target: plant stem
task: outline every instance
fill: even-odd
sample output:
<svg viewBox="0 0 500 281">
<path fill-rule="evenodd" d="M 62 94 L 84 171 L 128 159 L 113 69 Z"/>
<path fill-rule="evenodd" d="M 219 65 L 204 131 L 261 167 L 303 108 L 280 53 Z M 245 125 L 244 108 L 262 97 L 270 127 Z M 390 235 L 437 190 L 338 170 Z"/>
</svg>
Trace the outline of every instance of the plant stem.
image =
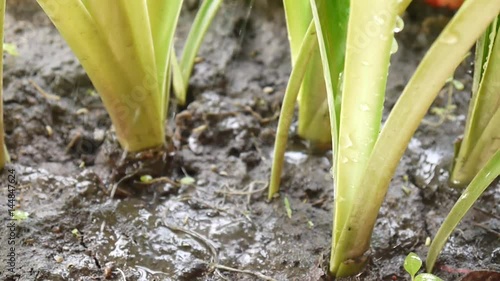
<svg viewBox="0 0 500 281">
<path fill-rule="evenodd" d="M 171 59 L 173 51 L 173 44 L 176 27 L 182 6 L 184 0 L 170 0 L 166 1 L 162 0 L 148 0 L 147 3 L 148 7 L 148 11 L 154 47 L 158 77 L 157 79 L 160 83 L 160 92 L 162 96 L 162 103 L 163 107 L 161 115 L 165 119 L 168 112 L 168 108 L 170 93 L 170 81 L 171 77 L 170 68 Z"/>
<path fill-rule="evenodd" d="M 482 168 L 488 160 L 500 147 L 500 104 L 500 84 L 498 81 L 498 73 L 500 73 L 500 40 L 498 34 L 498 17 L 497 21 L 493 23 L 477 44 L 476 59 L 476 63 L 473 92 L 473 97 L 469 107 L 469 111 L 463 140 L 460 145 L 452 170 L 450 182 L 454 185 L 459 186 L 463 186 L 469 183 L 477 172 Z"/>
<path fill-rule="evenodd" d="M 302 138 L 310 141 L 313 148 L 318 148 L 323 149 L 331 146 L 331 135 L 328 129 L 329 127 L 328 108 L 323 106 L 326 100 L 326 93 L 325 82 L 323 76 L 321 58 L 319 48 L 315 47 L 312 57 L 306 66 L 307 70 L 304 76 L 298 98 L 299 106 L 298 129 L 298 135 Z M 289 37 L 292 61 L 292 66 L 295 67 L 296 60 L 303 40 L 306 34 L 306 30 L 312 19 L 311 8 L 309 0 L 283 0 L 287 22 L 287 28 Z"/>
<path fill-rule="evenodd" d="M 333 250 L 337 253 L 333 264 L 339 263 L 340 271 L 344 267 L 351 268 L 351 263 L 363 260 L 363 256 L 369 247 L 369 243 L 378 212 L 387 191 L 388 186 L 400 159 L 419 124 L 447 79 L 453 74 L 455 69 L 480 35 L 498 14 L 500 10 L 500 1 L 486 0 L 477 0 L 473 1 L 466 1 L 441 34 L 427 53 L 403 92 L 388 118 L 374 147 L 361 181 L 360 187 L 357 191 L 356 198 L 337 245 Z"/>
<path fill-rule="evenodd" d="M 137 151 L 164 144 L 165 99 L 160 89 L 163 82 L 158 79 L 164 74 L 159 75 L 153 44 L 151 26 L 148 20 L 148 9 L 146 1 L 130 1 L 122 0 L 112 3 L 108 1 L 89 0 L 82 2 L 78 0 L 37 0 L 53 22 L 80 61 L 100 95 L 107 110 L 113 122 L 119 142 L 126 151 Z"/>
<path fill-rule="evenodd" d="M 397 14 L 397 1 L 373 0 L 369 2 L 357 0 L 351 0 L 350 13 L 347 35 L 347 45 L 340 122 L 337 159 L 337 169 L 335 175 L 335 215 L 330 270 L 338 277 L 350 275 L 364 265 L 365 259 L 356 260 L 347 265 L 346 260 L 347 253 L 337 249 L 341 249 L 340 240 L 344 230 L 349 221 L 349 215 L 352 207 L 358 202 L 371 200 L 371 198 L 358 196 L 359 190 L 366 187 L 360 186 L 368 162 L 374 145 L 380 130 L 387 77 L 389 68 L 390 52 L 393 41 L 393 35 Z M 359 245 L 367 247 L 370 239 L 358 241 Z"/>
<path fill-rule="evenodd" d="M 306 72 L 306 66 L 310 60 L 314 49 L 317 45 L 316 30 L 313 22 L 311 22 L 305 36 L 296 61 L 295 67 L 293 67 L 285 93 L 282 106 L 276 135 L 271 176 L 268 198 L 270 201 L 279 190 L 281 174 L 284 161 L 284 156 L 287 144 L 288 133 L 293 117 L 295 104 L 303 78 Z"/>
<path fill-rule="evenodd" d="M 438 256 L 447 240 L 460 221 L 485 190 L 500 174 L 500 150 L 497 150 L 493 156 L 486 164 L 476 175 L 470 184 L 455 204 L 445 219 L 432 242 L 427 256 L 426 267 L 428 272 L 432 272 L 435 263 Z"/>
<path fill-rule="evenodd" d="M 181 105 L 185 105 L 188 85 L 194 64 L 195 58 L 198 52 L 204 37 L 222 2 L 222 0 L 207 0 L 203 1 L 194 21 L 191 28 L 185 43 L 181 59 L 179 63 L 179 68 L 181 72 L 182 84 L 178 83 L 174 86 L 175 91 L 178 103 Z M 178 79 L 177 78 L 174 73 L 174 79 Z M 179 77 L 178 81 L 180 81 Z"/>
</svg>

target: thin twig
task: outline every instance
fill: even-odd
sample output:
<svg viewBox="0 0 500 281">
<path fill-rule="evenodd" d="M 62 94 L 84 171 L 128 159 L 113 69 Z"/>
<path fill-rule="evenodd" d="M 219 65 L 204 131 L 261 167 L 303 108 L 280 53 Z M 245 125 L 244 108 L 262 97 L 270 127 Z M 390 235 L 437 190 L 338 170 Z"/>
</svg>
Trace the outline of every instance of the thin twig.
<svg viewBox="0 0 500 281">
<path fill-rule="evenodd" d="M 142 168 L 141 168 L 129 174 L 122 177 L 119 181 L 114 184 L 113 185 L 110 195 L 111 198 L 115 198 L 114 197 L 119 185 L 126 180 L 130 179 L 135 176 L 140 172 Z M 122 190 L 123 192 L 128 193 L 123 190 Z M 128 195 L 130 195 L 129 193 Z"/>
<path fill-rule="evenodd" d="M 31 85 L 45 98 L 49 100 L 54 100 L 59 101 L 61 97 L 53 94 L 48 93 L 42 89 L 39 85 L 34 82 L 34 81 L 30 79 L 28 80 Z"/>
<path fill-rule="evenodd" d="M 276 279 L 269 277 L 258 272 L 256 272 L 248 270 L 242 270 L 235 268 L 230 267 L 218 264 L 210 264 L 210 266 L 211 266 L 218 269 L 229 271 L 241 273 L 252 275 L 266 281 L 277 281 Z"/>
<path fill-rule="evenodd" d="M 248 274 L 255 276 L 263 280 L 270 281 L 277 281 L 277 280 L 259 273 L 248 270 L 242 270 L 222 265 L 218 263 L 218 252 L 216 248 L 213 244 L 213 242 L 204 236 L 196 232 L 182 227 L 176 226 L 171 224 L 166 221 L 166 211 L 162 217 L 163 223 L 166 227 L 175 232 L 181 232 L 189 235 L 195 238 L 199 241 L 203 243 L 206 248 L 210 251 L 211 255 L 211 259 L 210 263 L 208 263 L 210 267 L 214 268 L 217 274 L 224 279 L 227 279 L 217 270 L 219 269 L 223 270 Z"/>
<path fill-rule="evenodd" d="M 171 184 L 175 187 L 180 187 L 180 184 L 171 179 L 167 177 L 157 177 L 159 178 L 155 178 L 147 182 L 138 182 L 138 184 L 148 185 L 158 183 L 167 183 Z"/>
<path fill-rule="evenodd" d="M 77 132 L 73 138 L 72 138 L 68 144 L 65 149 L 65 153 L 67 153 L 73 148 L 76 143 L 82 136 L 81 132 Z"/>
<path fill-rule="evenodd" d="M 123 281 L 126 281 L 127 280 L 125 275 L 123 271 L 122 270 L 117 268 L 116 270 L 120 272 L 123 278 Z"/>
<path fill-rule="evenodd" d="M 194 231 L 184 228 L 172 225 L 166 221 L 166 211 L 162 217 L 162 219 L 163 223 L 166 227 L 175 232 L 181 232 L 189 235 L 195 238 L 200 242 L 207 248 L 210 250 L 211 256 L 211 260 L 210 264 L 214 263 L 218 264 L 218 252 L 214 245 L 212 241 L 200 234 Z M 218 269 L 214 267 L 215 271 L 216 274 L 221 275 L 222 275 L 218 270 Z"/>
<path fill-rule="evenodd" d="M 168 228 L 173 231 L 178 232 L 182 232 L 191 236 L 195 238 L 201 242 L 205 245 L 205 247 L 209 249 L 212 257 L 211 260 L 212 263 L 218 263 L 218 253 L 215 247 L 212 242 L 207 238 L 200 234 L 194 231 L 184 228 L 172 225 L 166 221 L 166 217 L 165 214 L 162 218 L 163 224 Z"/>
<path fill-rule="evenodd" d="M 244 110 L 249 113 L 255 118 L 259 121 L 259 123 L 263 125 L 275 120 L 277 120 L 279 117 L 279 112 L 276 112 L 273 116 L 269 117 L 262 117 L 259 113 L 255 111 L 249 106 L 241 106 L 243 109 Z"/>
<path fill-rule="evenodd" d="M 220 212 L 230 214 L 227 209 L 224 209 L 217 206 L 211 204 L 199 198 L 197 198 L 190 196 L 184 196 L 179 198 L 180 201 L 187 201 L 191 200 L 197 202 L 195 203 L 200 203 L 209 208 Z"/>
<path fill-rule="evenodd" d="M 229 191 L 223 190 L 217 190 L 216 193 L 227 195 L 241 195 L 243 196 L 250 195 L 261 192 L 267 189 L 268 187 L 268 182 L 264 181 L 253 181 L 242 190 L 238 190 L 230 189 L 228 187 Z M 260 184 L 264 184 L 264 187 L 261 188 L 256 190 L 253 190 L 253 185 L 256 184 Z M 248 191 L 244 191 L 247 190 L 248 188 Z"/>
<path fill-rule="evenodd" d="M 251 201 L 251 199 L 254 189 L 254 184 L 250 184 L 248 190 L 247 200 L 247 204 L 250 205 Z M 265 189 L 267 189 L 267 185 L 266 183 Z"/>
<path fill-rule="evenodd" d="M 496 215 L 492 213 L 477 207 L 473 207 L 473 209 L 478 211 L 492 218 L 494 218 L 500 220 L 500 216 Z"/>
<path fill-rule="evenodd" d="M 497 236 L 497 238 L 500 238 L 500 232 L 498 232 L 486 226 L 486 225 L 474 222 L 473 221 L 473 225 L 474 225 L 481 228 L 486 231 L 492 234 Z"/>
</svg>

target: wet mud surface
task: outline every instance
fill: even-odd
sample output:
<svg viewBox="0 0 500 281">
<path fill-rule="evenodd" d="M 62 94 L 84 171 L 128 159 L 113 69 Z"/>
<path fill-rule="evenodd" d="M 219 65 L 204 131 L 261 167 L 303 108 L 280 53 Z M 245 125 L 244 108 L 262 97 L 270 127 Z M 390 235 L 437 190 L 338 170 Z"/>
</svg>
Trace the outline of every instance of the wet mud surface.
<svg viewBox="0 0 500 281">
<path fill-rule="evenodd" d="M 269 176 L 277 116 L 290 69 L 288 45 L 284 17 L 281 5 L 271 1 L 255 1 L 252 6 L 244 1 L 229 1 L 224 4 L 208 34 L 190 83 L 189 106 L 171 107 L 166 148 L 134 155 L 123 154 L 113 136 L 110 121 L 82 68 L 48 20 L 34 3 L 26 1 L 8 1 L 6 42 L 17 44 L 20 56 L 6 56 L 4 86 L 6 139 L 13 161 L 6 169 L 14 171 L 18 180 L 18 208 L 31 214 L 18 224 L 16 242 L 16 277 L 7 277 L 2 261 L 0 280 L 242 280 L 263 280 L 259 274 L 279 280 L 326 280 L 325 271 L 330 249 L 333 192 L 330 171 L 331 153 L 310 155 L 306 144 L 294 137 L 290 140 L 280 198 L 266 203 L 266 183 Z M 458 108 L 440 125 L 422 125 L 412 141 L 395 175 L 375 228 L 372 243 L 372 258 L 364 273 L 346 280 L 409 280 L 402 267 L 405 256 L 412 250 L 425 258 L 427 237 L 432 237 L 460 193 L 447 185 L 448 169 L 453 152 L 453 142 L 463 129 L 471 82 L 470 65 L 466 62 L 454 76 L 467 86 L 453 95 L 453 102 Z M 497 182 L 484 195 L 454 233 L 439 259 L 435 273 L 445 280 L 459 280 L 465 270 L 483 269 L 500 270 L 500 247 L 498 236 L 490 231 L 500 229 L 499 186 Z M 390 109 L 435 35 L 433 29 L 448 16 L 434 11 L 433 20 L 417 6 L 405 18 L 406 28 L 398 37 L 400 47 L 391 64 L 386 111 Z M 179 52 L 196 8 L 195 1 L 186 1 L 194 7 L 183 10 L 178 42 Z M 0 227 L 0 256 L 7 256 L 8 228 Z M 435 107 L 445 107 L 448 96 L 444 90 L 435 103 Z M 283 202 L 288 197 L 293 213 L 289 219 Z M 143 175 L 150 175 L 157 180 L 147 184 L 140 182 Z M 7 216 L 6 204 L 0 204 L 0 217 Z M 181 184 L 187 176 L 193 178 L 195 183 Z M 431 114 L 426 119 L 434 123 L 440 118 Z M 1 197 L 7 199 L 7 189 L 1 188 Z M 3 184 L 7 181 L 8 171 L 2 173 Z M 231 272 L 226 266 L 248 272 Z"/>
</svg>

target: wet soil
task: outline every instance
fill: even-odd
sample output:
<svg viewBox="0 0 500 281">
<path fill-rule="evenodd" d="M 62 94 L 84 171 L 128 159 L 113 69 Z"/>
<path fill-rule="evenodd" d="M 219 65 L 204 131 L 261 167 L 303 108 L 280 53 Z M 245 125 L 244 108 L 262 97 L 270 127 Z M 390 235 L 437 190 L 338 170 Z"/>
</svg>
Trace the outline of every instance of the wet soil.
<svg viewBox="0 0 500 281">
<path fill-rule="evenodd" d="M 7 274 L 4 260 L 8 252 L 7 227 L 0 227 L 0 277 L 4 280 L 209 280 L 261 280 L 258 273 L 279 280 L 326 280 L 325 266 L 328 259 L 332 220 L 332 180 L 330 175 L 331 153 L 311 155 L 307 144 L 292 136 L 287 154 L 280 198 L 267 203 L 265 187 L 269 176 L 277 116 L 290 69 L 288 45 L 283 11 L 279 1 L 229 1 L 224 4 L 208 34 L 190 82 L 189 105 L 185 107 L 171 107 L 166 148 L 133 155 L 123 154 L 113 136 L 110 120 L 83 69 L 38 7 L 30 1 L 8 1 L 6 41 L 17 44 L 20 56 L 6 56 L 4 84 L 5 121 L 6 139 L 13 161 L 1 175 L 5 184 L 9 171 L 16 174 L 18 208 L 29 213 L 29 218 L 17 223 L 15 276 Z M 432 237 L 460 192 L 447 186 L 448 168 L 453 152 L 452 142 L 463 130 L 471 83 L 470 64 L 464 63 L 454 76 L 466 85 L 466 90 L 454 92 L 453 102 L 458 108 L 440 125 L 422 125 L 413 139 L 395 175 L 375 228 L 372 241 L 372 258 L 364 273 L 346 280 L 409 280 L 402 267 L 405 256 L 412 250 L 425 258 L 427 237 Z M 489 189 L 454 233 L 440 257 L 435 273 L 445 280 L 458 280 L 465 269 L 500 270 L 500 246 L 497 236 L 490 230 L 500 230 L 499 212 L 500 184 L 496 184 Z M 439 29 L 450 14 L 416 5 L 405 17 L 406 28 L 398 37 L 400 47 L 391 64 L 386 111 L 390 109 Z M 198 1 L 189 1 L 182 14 L 178 37 L 179 53 Z M 444 90 L 435 103 L 435 107 L 444 107 L 448 99 Z M 286 197 L 290 202 L 293 215 L 289 219 L 283 201 Z M 159 180 L 148 184 L 140 183 L 144 174 Z M 7 207 L 3 202 L 0 206 L 0 217 L 7 218 Z M 186 176 L 196 179 L 193 184 L 179 184 Z M 1 201 L 7 203 L 7 188 L 1 188 Z M 440 118 L 432 114 L 425 119 L 435 122 Z M 222 266 L 230 267 L 249 272 L 232 272 Z"/>
</svg>

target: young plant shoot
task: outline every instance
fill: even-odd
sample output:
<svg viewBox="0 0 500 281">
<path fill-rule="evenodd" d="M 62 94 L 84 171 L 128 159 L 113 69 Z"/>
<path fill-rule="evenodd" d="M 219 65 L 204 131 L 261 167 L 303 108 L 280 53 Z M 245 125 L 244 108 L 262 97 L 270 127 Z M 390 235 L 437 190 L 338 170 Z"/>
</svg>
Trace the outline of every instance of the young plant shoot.
<svg viewBox="0 0 500 281">
<path fill-rule="evenodd" d="M 494 75 L 500 72 L 500 41 L 498 34 L 500 24 L 499 17 L 491 24 L 476 45 L 476 58 L 473 88 L 473 96 L 470 106 L 466 127 L 465 136 L 462 142 L 457 143 L 456 147 L 458 152 L 451 175 L 451 183 L 460 186 L 470 183 L 443 222 L 430 246 L 427 258 L 427 271 L 431 273 L 439 254 L 447 240 L 460 221 L 485 190 L 500 174 L 500 136 L 499 132 L 500 122 L 499 111 L 500 98 L 498 94 L 500 90 L 499 83 L 495 80 Z"/>
<path fill-rule="evenodd" d="M 498 29 L 500 28 L 500 21 L 498 16 L 494 23 L 491 24 L 488 29 L 478 42 L 476 49 L 473 89 L 473 96 L 469 108 L 468 118 L 466 122 L 465 133 L 462 141 L 456 142 L 456 156 L 451 175 L 451 184 L 462 187 L 468 184 L 477 173 L 486 163 L 496 151 L 500 150 L 500 83 L 497 78 L 500 72 L 500 42 Z"/>
<path fill-rule="evenodd" d="M 447 240 L 460 221 L 481 195 L 486 189 L 496 178 L 500 176 L 500 150 L 497 150 L 491 158 L 475 176 L 472 181 L 455 204 L 450 212 L 444 220 L 430 246 L 426 262 L 427 271 L 431 273 L 438 256 Z"/>
<path fill-rule="evenodd" d="M 0 169 L 3 169 L 6 163 L 10 161 L 8 152 L 5 143 L 5 139 L 3 121 L 3 54 L 4 48 L 2 43 L 2 47 L 0 59 Z M 0 0 L 0 37 L 3 43 L 4 37 L 4 22 L 5 16 L 6 0 Z"/>
<path fill-rule="evenodd" d="M 112 120 L 118 140 L 123 148 L 128 151 L 138 151 L 162 145 L 164 141 L 164 127 L 167 114 L 171 76 L 171 58 L 175 31 L 183 0 L 142 0 L 132 1 L 122 0 L 112 1 L 90 0 L 37 0 L 75 54 L 86 71 L 103 102 Z M 189 53 L 196 53 L 206 28 L 201 28 L 192 32 L 191 46 L 187 45 L 185 49 L 190 49 Z M 198 20 L 204 22 L 201 26 L 208 25 L 212 17 Z M 192 65 L 193 54 L 186 59 L 186 65 Z"/>
<path fill-rule="evenodd" d="M 178 62 L 174 52 L 172 52 L 173 82 L 174 91 L 178 102 L 181 105 L 185 105 L 188 85 L 191 74 L 194 64 L 196 56 L 203 40 L 204 36 L 217 12 L 223 0 L 206 0 L 203 1 L 194 21 L 186 41 L 180 62 Z"/>
<path fill-rule="evenodd" d="M 394 32 L 401 29 L 401 19 L 397 17 L 410 1 L 386 0 L 369 1 L 357 0 L 346 1 L 310 0 L 326 85 L 332 138 L 333 164 L 335 195 L 335 208 L 330 271 L 333 276 L 340 277 L 356 274 L 363 268 L 368 258 L 366 254 L 369 248 L 371 235 L 380 208 L 395 170 L 412 136 L 442 87 L 474 43 L 500 11 L 500 2 L 495 0 L 484 0 L 466 1 L 428 51 L 381 129 L 383 103 L 391 53 L 395 50 Z M 269 198 L 278 191 L 280 172 L 280 164 L 273 163 Z M 293 69 L 284 101 L 289 101 L 288 93 L 293 94 L 299 82 L 293 80 L 303 76 L 293 74 L 305 72 Z M 280 127 L 290 121 L 290 116 L 281 116 L 277 135 L 280 137 Z M 277 154 L 284 152 L 284 148 L 275 147 L 275 161 L 282 161 L 283 157 Z M 310 38 L 306 36 L 301 52 L 312 50 L 304 47 Z M 282 112 L 291 113 L 290 109 L 282 108 Z M 298 58 L 308 56 L 299 53 Z"/>
<path fill-rule="evenodd" d="M 418 255 L 412 252 L 408 254 L 408 255 L 405 259 L 404 264 L 404 268 L 410 276 L 411 277 L 411 281 L 444 281 L 438 277 L 428 273 L 417 274 L 420 269 L 421 269 L 422 265 L 422 261 Z"/>
<path fill-rule="evenodd" d="M 298 135 L 303 138 L 311 142 L 312 147 L 321 148 L 327 147 L 331 145 L 331 135 L 329 131 L 329 121 L 325 82 L 323 78 L 323 73 L 320 54 L 317 44 L 312 51 L 311 57 L 305 66 L 306 70 L 298 96 L 299 106 L 298 129 Z M 291 52 L 292 66 L 296 64 L 298 55 L 303 41 L 307 34 L 306 33 L 312 19 L 312 14 L 309 0 L 283 0 L 284 5 Z"/>
</svg>

